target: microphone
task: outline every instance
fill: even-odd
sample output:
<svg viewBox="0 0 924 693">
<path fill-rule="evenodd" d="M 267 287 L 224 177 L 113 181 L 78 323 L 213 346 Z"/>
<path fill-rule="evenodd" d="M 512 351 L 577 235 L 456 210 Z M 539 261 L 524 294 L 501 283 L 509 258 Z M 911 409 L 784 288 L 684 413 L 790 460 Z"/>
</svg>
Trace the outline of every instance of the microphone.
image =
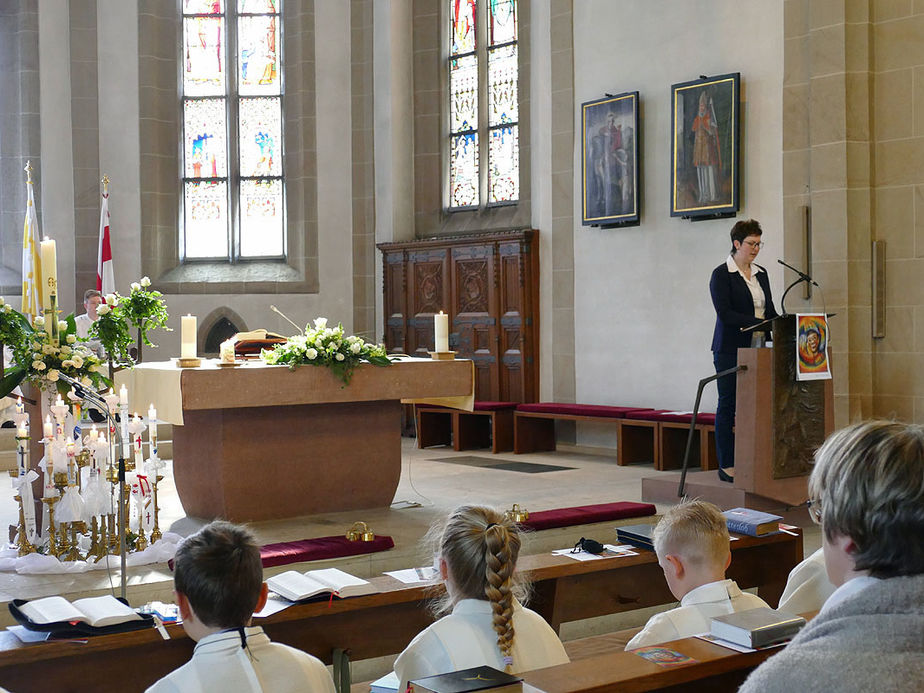
<svg viewBox="0 0 924 693">
<path fill-rule="evenodd" d="M 304 330 L 287 316 L 280 310 L 274 305 L 270 305 L 269 308 L 291 324 L 302 334 L 304 334 Z"/>
<path fill-rule="evenodd" d="M 819 286 L 811 277 L 798 269 L 788 264 L 782 260 L 778 258 L 777 262 L 787 268 L 795 272 L 802 280 L 807 282 L 817 287 Z"/>
<path fill-rule="evenodd" d="M 91 401 L 97 404 L 101 402 L 105 404 L 104 400 L 102 400 L 102 396 L 96 391 L 83 385 L 81 382 L 63 373 L 59 373 L 59 378 L 71 386 L 77 396 Z"/>
</svg>

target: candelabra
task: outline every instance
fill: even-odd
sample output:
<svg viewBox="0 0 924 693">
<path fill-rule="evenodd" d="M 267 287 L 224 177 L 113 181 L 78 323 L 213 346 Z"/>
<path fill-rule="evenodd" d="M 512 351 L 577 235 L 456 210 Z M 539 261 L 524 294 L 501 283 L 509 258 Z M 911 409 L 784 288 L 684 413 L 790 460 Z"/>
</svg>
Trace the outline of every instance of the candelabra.
<svg viewBox="0 0 924 693">
<path fill-rule="evenodd" d="M 19 503 L 19 520 L 17 545 L 19 556 L 23 556 L 36 552 L 34 545 L 29 541 L 26 525 L 23 498 L 19 495 L 15 495 L 15 501 Z"/>
<path fill-rule="evenodd" d="M 48 539 L 49 543 L 48 548 L 48 554 L 59 558 L 61 552 L 56 535 L 54 515 L 54 506 L 60 500 L 60 496 L 52 496 L 48 497 L 43 497 L 42 501 L 46 506 L 48 517 Z"/>
</svg>

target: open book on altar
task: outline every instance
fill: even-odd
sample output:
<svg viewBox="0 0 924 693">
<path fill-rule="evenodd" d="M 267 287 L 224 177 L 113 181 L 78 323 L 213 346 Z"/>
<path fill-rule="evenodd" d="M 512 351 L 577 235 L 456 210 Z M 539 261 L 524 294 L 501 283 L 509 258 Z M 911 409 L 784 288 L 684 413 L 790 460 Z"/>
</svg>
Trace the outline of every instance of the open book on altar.
<svg viewBox="0 0 924 693">
<path fill-rule="evenodd" d="M 321 594 L 329 593 L 342 598 L 374 593 L 378 591 L 372 584 L 367 581 L 335 568 L 311 570 L 306 573 L 300 573 L 296 571 L 287 571 L 271 577 L 266 580 L 268 587 L 280 595 L 293 601 L 300 601 Z"/>
<path fill-rule="evenodd" d="M 46 631 L 73 630 L 90 633 L 95 632 L 110 632 L 148 627 L 154 622 L 150 616 L 140 615 L 124 602 L 109 595 L 80 599 L 73 602 L 59 596 L 48 597 L 29 601 L 15 600 L 9 604 L 11 612 L 26 628 Z"/>
</svg>

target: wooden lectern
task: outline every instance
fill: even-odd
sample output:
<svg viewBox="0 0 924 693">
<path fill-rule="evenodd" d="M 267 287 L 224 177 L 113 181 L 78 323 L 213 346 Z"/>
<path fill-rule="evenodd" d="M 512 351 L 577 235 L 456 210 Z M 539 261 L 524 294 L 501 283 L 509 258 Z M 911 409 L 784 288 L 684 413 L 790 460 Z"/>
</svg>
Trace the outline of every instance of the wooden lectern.
<svg viewBox="0 0 924 693">
<path fill-rule="evenodd" d="M 796 381 L 796 319 L 794 315 L 783 315 L 773 321 L 773 347 L 738 349 L 738 364 L 748 368 L 738 373 L 735 435 L 735 487 L 744 491 L 792 505 L 800 504 L 807 499 L 807 478 L 811 471 L 814 453 L 834 428 L 833 391 L 832 380 Z"/>
</svg>

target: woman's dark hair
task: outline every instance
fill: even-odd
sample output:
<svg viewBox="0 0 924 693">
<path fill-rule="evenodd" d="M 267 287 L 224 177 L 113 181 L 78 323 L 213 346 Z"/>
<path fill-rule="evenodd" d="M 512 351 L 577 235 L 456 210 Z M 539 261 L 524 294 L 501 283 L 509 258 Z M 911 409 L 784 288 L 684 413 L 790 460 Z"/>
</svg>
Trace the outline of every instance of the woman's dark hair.
<svg viewBox="0 0 924 693">
<path fill-rule="evenodd" d="M 750 236 L 762 236 L 762 230 L 759 221 L 752 219 L 738 221 L 732 228 L 730 234 L 732 243 L 731 254 L 734 255 L 737 250 L 734 244 L 737 240 L 739 244 L 743 243 L 744 239 Z"/>
<path fill-rule="evenodd" d="M 211 523 L 181 543 L 174 558 L 174 580 L 176 590 L 185 595 L 199 620 L 208 627 L 233 628 L 248 625 L 260 596 L 263 578 L 260 550 L 252 533 L 243 527 L 220 521 Z"/>
</svg>

